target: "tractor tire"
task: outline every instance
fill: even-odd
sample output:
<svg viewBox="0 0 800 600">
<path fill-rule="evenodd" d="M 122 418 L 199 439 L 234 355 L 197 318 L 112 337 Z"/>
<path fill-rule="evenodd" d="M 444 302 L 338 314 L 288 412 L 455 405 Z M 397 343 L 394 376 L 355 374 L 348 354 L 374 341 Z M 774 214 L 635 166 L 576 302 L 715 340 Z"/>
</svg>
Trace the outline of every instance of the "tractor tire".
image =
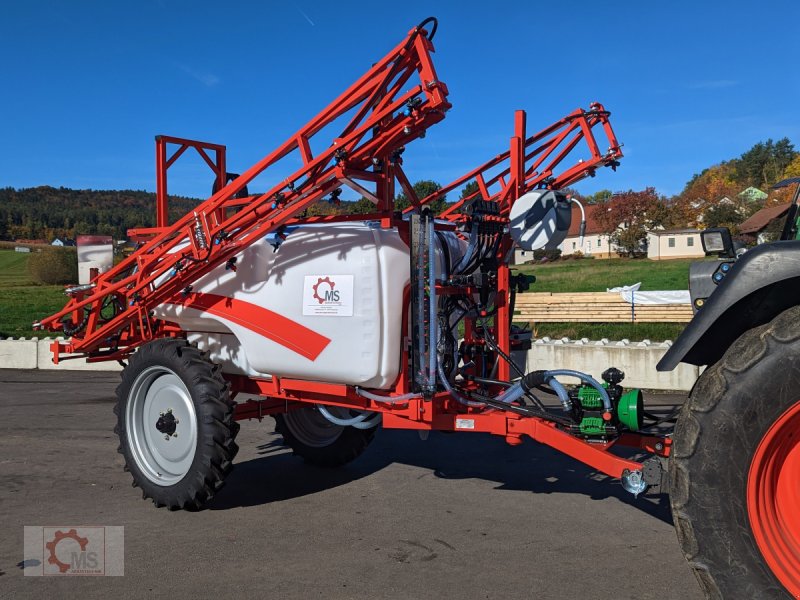
<svg viewBox="0 0 800 600">
<path fill-rule="evenodd" d="M 361 429 L 350 426 L 335 425 L 322 416 L 316 408 L 312 406 L 293 410 L 287 413 L 276 415 L 276 430 L 283 438 L 285 445 L 292 449 L 294 454 L 301 457 L 308 463 L 319 466 L 332 468 L 341 466 L 352 461 L 362 454 L 373 439 L 377 428 Z"/>
<path fill-rule="evenodd" d="M 670 461 L 670 500 L 679 543 L 706 596 L 715 599 L 745 599 L 800 598 L 800 508 L 798 504 L 800 485 L 800 307 L 789 308 L 769 323 L 746 332 L 732 345 L 721 360 L 703 373 L 681 411 L 675 430 Z"/>
<path fill-rule="evenodd" d="M 151 498 L 156 506 L 176 509 L 199 510 L 223 485 L 239 449 L 234 440 L 240 425 L 233 420 L 234 405 L 229 395 L 229 386 L 223 378 L 218 366 L 207 360 L 202 352 L 184 340 L 160 339 L 142 346 L 132 357 L 122 373 L 122 381 L 116 390 L 117 402 L 114 411 L 117 416 L 115 431 L 119 437 L 119 450 L 125 461 L 125 470 L 131 472 L 134 487 L 141 487 L 143 498 Z"/>
</svg>

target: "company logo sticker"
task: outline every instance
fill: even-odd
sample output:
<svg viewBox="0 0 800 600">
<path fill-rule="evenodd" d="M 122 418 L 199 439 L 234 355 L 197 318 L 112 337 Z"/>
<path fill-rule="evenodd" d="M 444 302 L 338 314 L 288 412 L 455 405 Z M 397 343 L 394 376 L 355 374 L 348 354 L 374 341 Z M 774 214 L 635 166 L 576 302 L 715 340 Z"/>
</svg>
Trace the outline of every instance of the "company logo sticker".
<svg viewBox="0 0 800 600">
<path fill-rule="evenodd" d="M 353 275 L 310 275 L 304 277 L 303 300 L 303 316 L 353 316 L 353 295 L 354 279 Z"/>
<path fill-rule="evenodd" d="M 124 526 L 64 526 L 58 527 L 24 526 L 24 559 L 22 563 L 24 576 L 124 576 Z"/>
</svg>

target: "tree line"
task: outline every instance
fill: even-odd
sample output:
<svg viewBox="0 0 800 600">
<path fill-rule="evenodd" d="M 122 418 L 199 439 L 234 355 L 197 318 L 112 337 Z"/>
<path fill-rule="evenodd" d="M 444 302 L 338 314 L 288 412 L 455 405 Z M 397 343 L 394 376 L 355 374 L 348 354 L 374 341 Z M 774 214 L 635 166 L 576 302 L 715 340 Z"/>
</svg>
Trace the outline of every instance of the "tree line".
<svg viewBox="0 0 800 600">
<path fill-rule="evenodd" d="M 596 211 L 598 221 L 611 240 L 623 253 L 634 254 L 641 249 L 648 230 L 656 228 L 727 227 L 736 235 L 740 224 L 763 207 L 790 201 L 793 188 L 771 189 L 774 184 L 787 178 L 800 176 L 800 155 L 787 137 L 776 141 L 770 140 L 758 143 L 738 157 L 714 165 L 692 176 L 680 193 L 670 198 L 659 194 L 652 186 L 639 191 L 631 190 L 614 193 L 604 190 L 583 198 L 587 203 L 600 205 L 603 209 Z M 751 188 L 759 189 L 766 196 L 758 198 L 742 192 Z"/>
<path fill-rule="evenodd" d="M 754 200 L 739 195 L 750 186 L 766 192 L 782 178 L 800 176 L 800 156 L 788 138 L 758 143 L 738 157 L 712 166 L 691 177 L 680 194 L 670 198 L 661 195 L 652 187 L 615 193 L 605 189 L 586 196 L 569 191 L 587 203 L 603 205 L 606 209 L 597 213 L 615 244 L 626 251 L 635 251 L 650 228 L 729 226 L 735 231 L 738 225 L 767 203 L 789 201 L 788 190 L 770 192 L 767 200 Z M 125 240 L 129 228 L 155 226 L 155 194 L 136 190 L 107 191 L 99 190 L 79 190 L 44 186 L 24 189 L 0 188 L 0 240 L 73 238 L 80 234 L 103 234 Z M 362 197 L 359 201 L 318 201 L 306 211 L 308 215 L 365 214 L 375 211 L 374 203 Z M 195 207 L 201 200 L 170 195 L 169 204 L 170 220 L 175 221 Z M 440 189 L 442 185 L 432 180 L 422 180 L 414 184 L 415 193 L 422 199 Z M 476 182 L 470 182 L 459 193 L 461 199 L 477 191 Z M 410 204 L 404 193 L 399 193 L 395 199 L 397 209 L 403 209 Z M 446 207 L 447 197 L 441 196 L 432 208 L 437 212 Z M 718 203 L 723 196 L 730 202 Z"/>
<path fill-rule="evenodd" d="M 44 186 L 40 187 L 16 189 L 10 187 L 0 188 L 0 240 L 41 239 L 50 242 L 56 238 L 73 238 L 81 234 L 97 234 L 110 235 L 116 239 L 126 239 L 128 229 L 155 226 L 155 194 L 143 191 L 127 190 L 115 191 L 93 190 L 81 190 Z M 375 212 L 375 206 L 367 197 L 356 201 L 317 201 L 306 210 L 307 215 L 365 214 Z M 172 223 L 195 208 L 202 200 L 178 196 L 169 196 L 169 218 Z M 440 189 L 440 184 L 430 180 L 422 180 L 413 185 L 417 197 L 423 198 Z M 395 198 L 396 209 L 401 210 L 411 204 L 403 192 Z M 433 210 L 443 210 L 447 196 L 442 196 L 432 206 Z"/>
</svg>

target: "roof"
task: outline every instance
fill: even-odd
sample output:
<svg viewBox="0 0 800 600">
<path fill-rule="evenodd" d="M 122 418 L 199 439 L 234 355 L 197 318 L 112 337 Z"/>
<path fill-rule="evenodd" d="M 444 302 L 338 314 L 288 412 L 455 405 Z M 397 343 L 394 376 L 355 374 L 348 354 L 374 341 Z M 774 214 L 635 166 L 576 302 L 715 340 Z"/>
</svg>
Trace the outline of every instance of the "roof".
<svg viewBox="0 0 800 600">
<path fill-rule="evenodd" d="M 767 198 L 768 194 L 757 188 L 751 186 L 742 191 L 738 195 L 752 201 L 755 200 L 763 200 Z"/>
<path fill-rule="evenodd" d="M 785 179 L 777 183 L 773 187 L 774 190 L 779 188 L 786 187 L 793 184 L 800 183 L 800 177 L 793 177 L 791 178 Z"/>
<path fill-rule="evenodd" d="M 677 228 L 679 229 L 674 229 L 652 230 L 647 233 L 658 236 L 665 235 L 692 234 L 700 233 L 700 230 L 695 228 Z"/>
<path fill-rule="evenodd" d="M 791 204 L 780 204 L 780 205 L 764 208 L 758 211 L 742 223 L 739 227 L 740 233 L 755 233 L 759 232 L 763 229 L 773 220 L 782 217 L 788 210 Z"/>
<path fill-rule="evenodd" d="M 585 205 L 586 219 L 586 224 L 585 235 L 590 235 L 603 234 L 608 232 L 597 222 L 597 216 L 600 210 L 604 208 L 604 205 Z M 579 232 L 581 220 L 581 215 L 580 210 L 577 205 L 572 204 L 572 213 L 570 226 L 566 237 L 574 237 L 579 236 Z"/>
</svg>

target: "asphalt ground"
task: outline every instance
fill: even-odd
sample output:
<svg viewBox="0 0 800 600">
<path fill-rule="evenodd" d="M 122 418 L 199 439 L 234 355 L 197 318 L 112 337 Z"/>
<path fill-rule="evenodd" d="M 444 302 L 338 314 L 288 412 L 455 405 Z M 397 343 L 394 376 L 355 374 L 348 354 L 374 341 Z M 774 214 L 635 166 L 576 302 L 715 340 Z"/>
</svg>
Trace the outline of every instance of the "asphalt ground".
<svg viewBox="0 0 800 600">
<path fill-rule="evenodd" d="M 243 422 L 237 441 L 241 448 L 226 486 L 203 512 L 169 512 L 143 500 L 122 468 L 112 410 L 118 374 L 0 370 L 0 597 L 5 598 L 249 598 L 412 598 L 659 599 L 700 599 L 701 593 L 679 550 L 665 495 L 651 494 L 635 499 L 617 483 L 531 440 L 516 448 L 488 435 L 432 433 L 426 442 L 412 431 L 382 430 L 364 455 L 342 469 L 328 470 L 306 465 L 283 447 L 272 420 Z M 23 525 L 124 525 L 124 577 L 23 577 Z M 650 410 L 664 410 L 683 401 L 684 396 L 650 395 L 646 401 Z"/>
</svg>

